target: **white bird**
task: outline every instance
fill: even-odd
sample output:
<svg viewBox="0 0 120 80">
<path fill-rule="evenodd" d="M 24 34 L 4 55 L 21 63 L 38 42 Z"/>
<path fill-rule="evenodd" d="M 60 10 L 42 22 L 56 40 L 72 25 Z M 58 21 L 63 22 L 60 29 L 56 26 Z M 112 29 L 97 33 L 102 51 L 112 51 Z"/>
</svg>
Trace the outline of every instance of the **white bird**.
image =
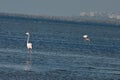
<svg viewBox="0 0 120 80">
<path fill-rule="evenodd" d="M 27 46 L 29 53 L 28 57 L 27 55 L 26 67 L 25 65 L 25 70 L 30 70 L 31 69 L 32 61 L 31 63 L 32 59 L 31 57 L 32 49 L 32 43 L 29 42 L 30 37 L 30 33 L 28 32 L 26 32 L 27 37 L 28 35 L 27 40 Z"/>
<path fill-rule="evenodd" d="M 27 42 L 27 46 L 28 50 L 32 50 L 32 43 L 29 42 L 30 36 L 29 32 L 26 32 L 26 35 L 28 35 Z"/>
<path fill-rule="evenodd" d="M 83 35 L 84 40 L 89 41 L 90 41 L 89 37 L 87 36 L 89 35 Z"/>
</svg>

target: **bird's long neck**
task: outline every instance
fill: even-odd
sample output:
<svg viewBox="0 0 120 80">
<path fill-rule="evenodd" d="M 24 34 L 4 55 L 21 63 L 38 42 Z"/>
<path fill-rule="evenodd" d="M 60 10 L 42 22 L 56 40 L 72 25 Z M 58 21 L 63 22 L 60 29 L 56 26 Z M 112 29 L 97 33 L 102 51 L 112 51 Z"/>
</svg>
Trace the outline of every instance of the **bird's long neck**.
<svg viewBox="0 0 120 80">
<path fill-rule="evenodd" d="M 29 36 L 28 34 L 27 43 L 29 43 L 30 34 Z"/>
</svg>

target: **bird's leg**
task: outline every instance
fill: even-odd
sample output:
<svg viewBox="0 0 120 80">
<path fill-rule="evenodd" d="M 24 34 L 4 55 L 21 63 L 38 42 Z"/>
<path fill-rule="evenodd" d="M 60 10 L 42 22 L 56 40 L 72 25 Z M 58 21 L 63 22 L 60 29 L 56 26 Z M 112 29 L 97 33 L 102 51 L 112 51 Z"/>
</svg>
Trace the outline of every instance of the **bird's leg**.
<svg viewBox="0 0 120 80">
<path fill-rule="evenodd" d="M 28 63 L 29 67 L 32 65 L 32 58 L 31 57 L 32 51 L 33 50 L 29 49 L 29 54 L 27 55 L 29 55 L 28 59 L 29 65 Z"/>
<path fill-rule="evenodd" d="M 28 65 L 29 63 L 29 55 L 27 54 L 26 60 L 25 64 Z"/>
<path fill-rule="evenodd" d="M 30 65 L 32 65 L 32 59 L 31 55 L 32 53 L 32 49 L 29 50 L 29 55 Z"/>
<path fill-rule="evenodd" d="M 32 62 L 31 64 L 32 59 L 31 61 L 31 56 L 32 50 L 30 49 L 28 49 L 28 51 L 26 63 L 26 70 L 30 70 L 31 66 Z"/>
</svg>

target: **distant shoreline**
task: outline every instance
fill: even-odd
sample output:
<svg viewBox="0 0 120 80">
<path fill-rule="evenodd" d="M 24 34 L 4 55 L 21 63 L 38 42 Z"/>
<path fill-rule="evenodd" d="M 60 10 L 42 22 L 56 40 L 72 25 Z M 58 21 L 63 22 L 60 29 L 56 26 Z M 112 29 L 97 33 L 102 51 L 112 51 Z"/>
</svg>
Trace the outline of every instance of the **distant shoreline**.
<svg viewBox="0 0 120 80">
<path fill-rule="evenodd" d="M 98 15 L 98 18 L 94 17 L 87 16 L 81 17 L 83 16 L 70 16 L 72 17 L 66 16 L 56 16 L 42 15 L 33 15 L 23 14 L 9 13 L 0 12 L 0 19 L 2 17 L 6 18 L 4 17 L 9 18 L 7 17 L 11 18 L 24 19 L 33 19 L 38 21 L 41 20 L 47 21 L 45 20 L 49 21 L 48 20 L 52 22 L 56 22 L 61 23 L 65 22 L 75 24 L 82 24 L 85 25 L 83 24 L 87 25 L 85 24 L 90 25 L 99 25 L 103 26 L 101 25 L 112 26 L 120 26 L 120 20 L 114 19 L 104 18 L 100 18 Z"/>
</svg>

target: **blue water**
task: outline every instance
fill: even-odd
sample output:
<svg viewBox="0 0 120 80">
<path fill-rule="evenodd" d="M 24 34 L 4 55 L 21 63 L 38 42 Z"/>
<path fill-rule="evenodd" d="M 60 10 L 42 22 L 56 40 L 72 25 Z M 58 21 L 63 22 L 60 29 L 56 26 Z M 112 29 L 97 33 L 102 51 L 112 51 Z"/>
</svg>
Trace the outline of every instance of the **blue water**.
<svg viewBox="0 0 120 80">
<path fill-rule="evenodd" d="M 73 22 L 54 20 L 50 19 L 36 18 L 25 18 L 20 16 L 16 16 L 12 17 L 5 15 L 0 15 L 0 80 L 120 80 L 120 34 L 120 26 L 118 25 L 107 25 L 103 23 L 98 23 L 91 23 L 91 24 L 87 22 L 81 23 L 77 22 L 77 23 Z M 25 65 L 27 54 L 28 56 L 28 51 L 26 47 L 26 41 L 27 37 L 25 34 L 27 31 L 31 33 L 30 39 L 30 43 L 31 41 L 33 45 L 32 56 L 32 60 L 31 69 L 26 71 L 25 69 Z M 92 41 L 85 41 L 81 38 L 84 34 L 88 34 L 91 40 Z"/>
</svg>

